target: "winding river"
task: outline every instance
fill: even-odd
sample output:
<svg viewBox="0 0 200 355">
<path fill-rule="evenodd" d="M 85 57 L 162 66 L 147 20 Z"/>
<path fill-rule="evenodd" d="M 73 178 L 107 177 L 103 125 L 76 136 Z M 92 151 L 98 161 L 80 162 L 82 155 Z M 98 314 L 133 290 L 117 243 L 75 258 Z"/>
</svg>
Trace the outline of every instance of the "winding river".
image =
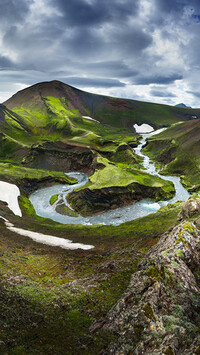
<svg viewBox="0 0 200 355">
<path fill-rule="evenodd" d="M 38 190 L 32 194 L 31 193 L 30 199 L 36 211 L 37 215 L 48 218 L 63 224 L 75 224 L 94 225 L 92 224 L 117 225 L 144 216 L 157 211 L 161 207 L 166 205 L 169 203 L 173 203 L 179 200 L 186 201 L 190 195 L 180 182 L 180 178 L 173 176 L 163 176 L 157 171 L 153 162 L 147 156 L 142 153 L 142 147 L 145 145 L 146 139 L 160 132 L 165 129 L 161 129 L 147 134 L 141 134 L 142 138 L 137 148 L 135 148 L 135 153 L 143 158 L 143 166 L 149 174 L 156 175 L 162 178 L 162 179 L 172 181 L 174 184 L 176 192 L 175 196 L 171 199 L 167 201 L 162 201 L 156 202 L 152 200 L 147 200 L 147 199 L 139 201 L 131 205 L 106 212 L 95 216 L 85 217 L 80 216 L 76 217 L 65 216 L 60 214 L 55 211 L 55 207 L 57 202 L 51 206 L 49 202 L 50 197 L 55 194 L 59 194 L 59 199 L 63 198 L 67 206 L 68 205 L 65 199 L 66 194 L 84 185 L 88 180 L 87 174 L 76 172 L 66 174 L 70 176 L 75 177 L 78 181 L 78 183 L 71 185 L 56 185 Z"/>
</svg>

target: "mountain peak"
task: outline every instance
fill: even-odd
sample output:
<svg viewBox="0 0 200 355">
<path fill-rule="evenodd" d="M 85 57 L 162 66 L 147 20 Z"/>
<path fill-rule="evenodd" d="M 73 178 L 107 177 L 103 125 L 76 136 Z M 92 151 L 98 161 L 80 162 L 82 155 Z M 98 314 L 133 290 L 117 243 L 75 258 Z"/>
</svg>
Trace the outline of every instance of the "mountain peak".
<svg viewBox="0 0 200 355">
<path fill-rule="evenodd" d="M 175 107 L 184 108 L 193 108 L 190 106 L 188 106 L 183 103 L 178 103 L 180 104 L 175 105 Z"/>
</svg>

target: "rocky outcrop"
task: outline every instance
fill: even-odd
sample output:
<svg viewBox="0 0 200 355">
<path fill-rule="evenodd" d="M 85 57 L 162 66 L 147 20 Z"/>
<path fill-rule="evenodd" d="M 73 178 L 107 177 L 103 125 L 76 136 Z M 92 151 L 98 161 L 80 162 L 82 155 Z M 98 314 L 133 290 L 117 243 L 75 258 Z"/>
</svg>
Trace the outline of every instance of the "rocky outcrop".
<svg viewBox="0 0 200 355">
<path fill-rule="evenodd" d="M 52 177 L 49 176 L 38 179 L 36 178 L 27 178 L 19 179 L 16 181 L 15 181 L 17 185 L 20 189 L 21 193 L 27 196 L 28 196 L 32 193 L 40 188 L 44 188 L 52 185 L 59 184 L 73 184 L 77 181 L 74 179 L 65 178 L 59 177 Z"/>
<path fill-rule="evenodd" d="M 137 144 L 135 142 L 131 145 L 124 143 L 119 144 L 116 148 L 115 151 L 107 150 L 98 150 L 96 151 L 102 155 L 100 156 L 102 156 L 108 159 L 113 162 L 121 162 L 129 164 L 134 164 L 138 162 L 138 158 L 134 152 L 132 148 L 137 146 Z"/>
<path fill-rule="evenodd" d="M 87 173 L 91 172 L 93 160 L 95 156 L 95 154 L 90 148 L 81 146 L 74 144 L 70 144 L 60 141 L 54 142 L 47 142 L 43 144 L 33 145 L 29 153 L 26 157 L 23 162 L 24 165 L 35 168 L 47 169 L 66 172 L 73 171 L 79 171 Z"/>
<path fill-rule="evenodd" d="M 181 220 L 186 219 L 184 218 L 189 218 L 198 213 L 199 215 L 200 211 L 200 199 L 198 198 L 194 199 L 190 199 L 188 200 L 184 203 L 180 212 L 178 215 L 178 219 Z"/>
<path fill-rule="evenodd" d="M 151 198 L 157 201 L 163 199 L 168 199 L 173 196 L 174 193 L 173 186 L 171 191 L 166 192 L 162 187 L 157 187 L 141 185 L 137 183 L 132 183 L 127 186 L 119 186 L 107 187 L 99 189 L 93 189 L 85 188 L 78 191 L 74 191 L 67 196 L 67 200 L 70 204 L 74 210 L 78 212 L 84 216 L 92 215 L 120 207 L 128 205 L 145 198 Z"/>
<path fill-rule="evenodd" d="M 163 235 L 157 245 L 151 248 L 145 257 L 140 263 L 137 272 L 133 275 L 128 288 L 116 305 L 111 309 L 106 318 L 94 324 L 91 328 L 91 332 L 95 333 L 100 329 L 112 334 L 112 341 L 107 349 L 102 351 L 101 354 L 130 355 L 180 355 L 189 355 L 200 354 L 200 290 L 194 275 L 195 270 L 199 269 L 200 261 L 199 257 L 200 245 L 200 234 L 194 224 L 187 222 L 183 222 Z"/>
</svg>

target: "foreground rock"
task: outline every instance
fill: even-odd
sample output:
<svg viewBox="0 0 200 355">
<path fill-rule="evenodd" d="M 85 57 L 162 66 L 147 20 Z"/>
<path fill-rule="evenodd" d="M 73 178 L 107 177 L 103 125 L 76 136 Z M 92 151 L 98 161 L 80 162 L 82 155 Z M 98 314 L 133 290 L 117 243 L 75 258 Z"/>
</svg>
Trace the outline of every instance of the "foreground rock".
<svg viewBox="0 0 200 355">
<path fill-rule="evenodd" d="M 100 354 L 107 354 L 164 355 L 176 355 L 180 354 L 185 355 L 189 355 L 200 354 L 200 334 L 199 330 L 200 318 L 200 290 L 194 275 L 199 266 L 200 236 L 199 232 L 193 224 L 186 222 L 182 222 L 181 224 L 162 236 L 158 244 L 151 248 L 144 259 L 140 262 L 138 271 L 133 275 L 128 288 L 121 298 L 107 315 L 106 319 L 102 320 L 98 323 L 93 324 L 90 330 L 94 333 L 100 329 L 111 332 L 112 338 L 117 339 L 112 341 L 107 349 Z"/>
<path fill-rule="evenodd" d="M 181 220 L 186 219 L 184 218 L 189 218 L 193 216 L 198 213 L 199 215 L 200 211 L 200 199 L 198 198 L 194 199 L 190 199 L 188 200 L 184 203 L 180 212 L 178 215 L 178 219 Z"/>
</svg>

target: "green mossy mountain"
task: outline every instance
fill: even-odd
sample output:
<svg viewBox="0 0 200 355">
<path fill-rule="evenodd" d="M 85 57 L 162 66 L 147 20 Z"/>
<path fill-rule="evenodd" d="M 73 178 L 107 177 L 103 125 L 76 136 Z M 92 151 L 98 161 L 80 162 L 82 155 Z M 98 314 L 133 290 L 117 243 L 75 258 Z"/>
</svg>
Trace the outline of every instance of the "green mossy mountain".
<svg viewBox="0 0 200 355">
<path fill-rule="evenodd" d="M 151 124 L 155 127 L 166 126 L 176 122 L 191 119 L 194 117 L 200 117 L 200 109 L 187 109 L 152 103 L 143 102 L 127 99 L 122 99 L 93 94 L 86 92 L 80 90 L 58 81 L 40 83 L 20 91 L 5 102 L 3 108 L 6 121 L 12 109 L 13 120 L 13 124 L 19 125 L 19 129 L 25 130 L 29 129 L 33 134 L 38 135 L 45 130 L 49 135 L 53 135 L 56 131 L 60 131 L 60 134 L 71 136 L 81 135 L 85 129 L 94 126 L 94 121 L 88 120 L 81 117 L 88 116 L 109 126 L 122 129 L 129 129 L 132 133 L 132 127 L 134 123 L 141 123 L 145 122 Z M 96 121 L 95 126 L 98 126 Z"/>
</svg>

